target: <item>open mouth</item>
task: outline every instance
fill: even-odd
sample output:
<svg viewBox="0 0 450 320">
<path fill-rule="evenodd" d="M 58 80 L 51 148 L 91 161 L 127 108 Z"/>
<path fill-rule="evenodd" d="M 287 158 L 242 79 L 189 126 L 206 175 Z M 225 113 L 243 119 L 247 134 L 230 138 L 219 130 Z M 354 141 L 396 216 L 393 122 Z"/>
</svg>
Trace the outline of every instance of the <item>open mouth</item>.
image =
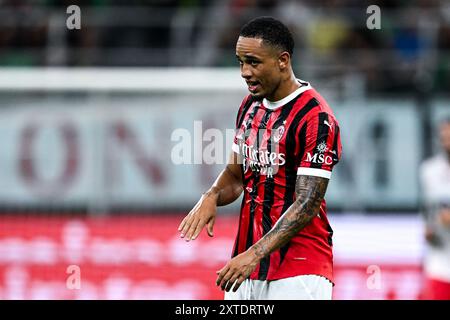
<svg viewBox="0 0 450 320">
<path fill-rule="evenodd" d="M 257 91 L 260 86 L 260 83 L 257 81 L 247 81 L 248 88 L 251 93 L 252 91 L 252 93 Z"/>
</svg>

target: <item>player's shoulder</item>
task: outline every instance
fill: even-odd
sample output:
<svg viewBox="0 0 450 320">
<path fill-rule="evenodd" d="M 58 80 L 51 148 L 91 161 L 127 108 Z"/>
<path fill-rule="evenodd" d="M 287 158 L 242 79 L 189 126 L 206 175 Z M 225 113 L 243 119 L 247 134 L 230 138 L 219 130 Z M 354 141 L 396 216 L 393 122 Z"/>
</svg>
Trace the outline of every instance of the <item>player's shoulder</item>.
<svg viewBox="0 0 450 320">
<path fill-rule="evenodd" d="M 253 102 L 253 98 L 251 94 L 249 94 L 245 96 L 244 97 L 241 102 L 240 106 L 241 108 L 246 105 Z"/>
<path fill-rule="evenodd" d="M 303 119 L 307 121 L 313 119 L 318 118 L 320 114 L 327 114 L 329 119 L 334 120 L 337 124 L 337 121 L 333 111 L 325 99 L 313 88 L 305 91 L 297 100 L 294 106 L 295 112 L 300 114 L 304 114 Z"/>
<path fill-rule="evenodd" d="M 253 102 L 254 99 L 253 98 L 251 94 L 250 94 L 246 96 L 245 96 L 242 101 L 238 110 L 236 117 L 236 127 L 240 126 L 241 123 L 244 118 L 245 114 L 246 113 Z"/>
<path fill-rule="evenodd" d="M 240 106 L 238 110 L 238 115 L 242 113 L 244 109 L 248 108 L 253 102 L 254 99 L 253 98 L 251 94 L 247 94 L 242 100 Z"/>
</svg>

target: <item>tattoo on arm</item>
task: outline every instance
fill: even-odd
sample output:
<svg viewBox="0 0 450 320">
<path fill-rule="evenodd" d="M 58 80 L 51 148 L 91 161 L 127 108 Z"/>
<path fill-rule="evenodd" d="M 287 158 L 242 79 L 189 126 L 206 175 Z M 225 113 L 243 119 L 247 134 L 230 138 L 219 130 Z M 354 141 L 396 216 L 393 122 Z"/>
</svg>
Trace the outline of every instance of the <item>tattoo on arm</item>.
<svg viewBox="0 0 450 320">
<path fill-rule="evenodd" d="M 319 213 L 320 207 L 326 191 L 329 179 L 312 176 L 306 176 L 300 175 L 297 179 L 295 188 L 296 194 L 296 200 L 280 218 L 270 232 L 267 233 L 261 240 L 256 243 L 253 247 L 257 256 L 261 258 L 268 255 L 285 244 L 302 229 Z"/>
</svg>

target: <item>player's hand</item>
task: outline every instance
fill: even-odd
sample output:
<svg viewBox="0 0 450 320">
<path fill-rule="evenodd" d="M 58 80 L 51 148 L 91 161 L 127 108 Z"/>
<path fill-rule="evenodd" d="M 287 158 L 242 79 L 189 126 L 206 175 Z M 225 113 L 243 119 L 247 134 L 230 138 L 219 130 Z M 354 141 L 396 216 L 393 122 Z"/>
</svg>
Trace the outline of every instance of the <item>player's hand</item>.
<svg viewBox="0 0 450 320">
<path fill-rule="evenodd" d="M 217 206 L 217 199 L 212 195 L 204 194 L 187 216 L 183 219 L 178 228 L 181 234 L 181 238 L 185 238 L 186 241 L 195 240 L 206 224 L 207 226 L 207 232 L 210 237 L 213 237 L 213 229 L 215 221 Z"/>
<path fill-rule="evenodd" d="M 233 292 L 236 292 L 244 280 L 248 278 L 255 269 L 258 264 L 259 264 L 260 260 L 252 250 L 248 250 L 235 257 L 231 260 L 220 270 L 216 272 L 218 275 L 216 282 L 216 285 L 221 287 L 222 290 L 229 291 L 233 286 Z"/>
</svg>

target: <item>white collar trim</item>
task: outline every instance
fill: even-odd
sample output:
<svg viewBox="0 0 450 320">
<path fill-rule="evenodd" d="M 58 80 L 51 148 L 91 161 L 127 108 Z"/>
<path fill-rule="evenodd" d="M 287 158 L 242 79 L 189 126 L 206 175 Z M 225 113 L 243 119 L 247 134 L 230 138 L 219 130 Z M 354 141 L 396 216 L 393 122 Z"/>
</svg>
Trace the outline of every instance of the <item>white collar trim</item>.
<svg viewBox="0 0 450 320">
<path fill-rule="evenodd" d="M 280 100 L 272 102 L 268 100 L 265 97 L 263 100 L 263 105 L 267 108 L 273 110 L 278 108 L 286 104 L 291 101 L 301 93 L 302 93 L 307 90 L 312 89 L 311 84 L 307 82 L 299 79 L 296 79 L 302 86 L 297 89 L 293 92 L 284 98 Z"/>
</svg>

